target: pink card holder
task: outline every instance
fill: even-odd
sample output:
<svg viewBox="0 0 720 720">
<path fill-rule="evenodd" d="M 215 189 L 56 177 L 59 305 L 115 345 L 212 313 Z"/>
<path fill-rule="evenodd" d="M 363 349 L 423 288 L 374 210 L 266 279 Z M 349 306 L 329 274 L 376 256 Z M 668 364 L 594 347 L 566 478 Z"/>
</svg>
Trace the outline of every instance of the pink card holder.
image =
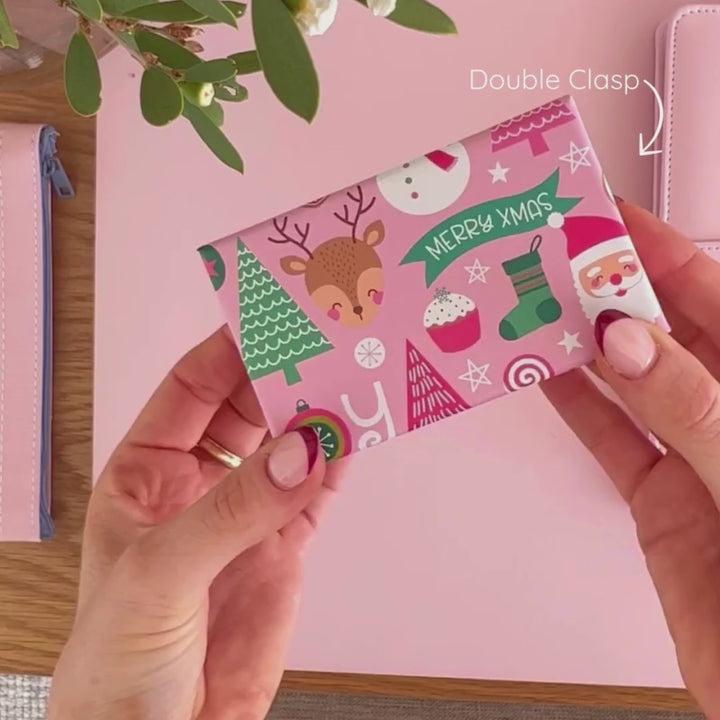
<svg viewBox="0 0 720 720">
<path fill-rule="evenodd" d="M 656 213 L 695 241 L 711 256 L 720 261 L 720 144 L 720 98 L 717 69 L 720 65 L 720 5 L 692 5 L 680 9 L 665 23 L 659 27 L 656 37 L 656 84 L 664 100 L 665 118 L 662 154 L 655 156 L 654 189 L 654 204 Z"/>
<path fill-rule="evenodd" d="M 665 325 L 664 316 L 633 246 L 573 99 L 565 96 L 448 147 L 431 149 L 416 159 L 200 249 L 201 255 L 274 435 L 305 424 L 314 427 L 330 460 L 446 419 L 468 409 L 588 363 L 595 355 L 594 322 L 602 312 L 613 310 Z"/>
<path fill-rule="evenodd" d="M 73 190 L 56 155 L 56 131 L 49 126 L 0 123 L 0 541 L 34 541 L 51 538 L 53 527 L 50 511 L 50 440 L 52 360 L 51 187 L 60 197 L 73 197 Z"/>
</svg>

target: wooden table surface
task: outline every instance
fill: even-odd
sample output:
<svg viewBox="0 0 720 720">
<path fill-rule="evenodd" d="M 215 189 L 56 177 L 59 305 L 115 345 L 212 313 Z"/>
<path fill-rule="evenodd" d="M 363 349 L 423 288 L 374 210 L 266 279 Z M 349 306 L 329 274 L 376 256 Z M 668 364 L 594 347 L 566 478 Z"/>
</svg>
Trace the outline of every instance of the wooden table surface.
<svg viewBox="0 0 720 720">
<path fill-rule="evenodd" d="M 50 122 L 60 131 L 59 152 L 77 193 L 75 200 L 54 202 L 54 321 L 53 514 L 56 521 L 56 538 L 41 545 L 3 545 L 0 551 L 0 672 L 51 674 L 56 658 L 70 629 L 73 617 L 84 511 L 90 489 L 92 434 L 95 121 L 74 116 L 65 103 L 58 64 L 46 68 L 42 80 L 29 86 L 22 80 L 0 79 L 0 121 Z M 692 711 L 697 709 L 685 691 L 496 682 L 311 673 L 288 673 L 282 686 L 294 690 L 504 702 L 525 702 Z"/>
</svg>

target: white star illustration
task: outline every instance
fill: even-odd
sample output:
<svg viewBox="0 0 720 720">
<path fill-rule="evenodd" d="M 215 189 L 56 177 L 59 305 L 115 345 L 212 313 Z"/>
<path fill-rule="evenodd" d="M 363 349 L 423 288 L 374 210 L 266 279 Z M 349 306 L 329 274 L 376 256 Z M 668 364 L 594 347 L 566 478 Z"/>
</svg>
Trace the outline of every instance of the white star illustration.
<svg viewBox="0 0 720 720">
<path fill-rule="evenodd" d="M 587 146 L 580 148 L 571 140 L 570 146 L 570 150 L 568 154 L 560 157 L 559 160 L 570 163 L 571 174 L 574 175 L 580 167 L 591 167 L 591 163 L 588 157 L 591 147 Z"/>
<path fill-rule="evenodd" d="M 492 385 L 492 383 L 487 377 L 487 375 L 490 365 L 486 364 L 478 367 L 472 360 L 468 359 L 467 362 L 467 372 L 459 377 L 459 379 L 470 383 L 471 390 L 474 394 L 481 385 Z"/>
<path fill-rule="evenodd" d="M 563 331 L 564 337 L 558 344 L 566 349 L 567 355 L 571 355 L 575 349 L 582 349 L 583 347 L 579 340 L 580 333 L 568 333 L 567 331 Z"/>
<path fill-rule="evenodd" d="M 483 284 L 487 284 L 486 274 L 492 268 L 482 265 L 479 259 L 475 259 L 472 266 L 465 266 L 465 270 L 469 273 L 469 284 L 471 285 L 476 282 L 482 282 Z"/>
<path fill-rule="evenodd" d="M 488 171 L 493 177 L 492 184 L 496 184 L 497 182 L 501 182 L 508 183 L 507 174 L 510 169 L 502 167 L 499 161 L 498 161 L 495 168 L 488 170 Z"/>
</svg>

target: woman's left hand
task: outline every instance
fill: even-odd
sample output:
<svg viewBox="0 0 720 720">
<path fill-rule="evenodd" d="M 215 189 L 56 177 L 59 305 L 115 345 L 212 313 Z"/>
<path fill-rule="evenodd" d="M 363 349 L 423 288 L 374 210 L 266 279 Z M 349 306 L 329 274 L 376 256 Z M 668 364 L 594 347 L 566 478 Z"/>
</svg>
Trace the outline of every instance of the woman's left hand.
<svg viewBox="0 0 720 720">
<path fill-rule="evenodd" d="M 295 432 L 267 443 L 265 422 L 229 331 L 224 327 L 186 355 L 162 383 L 110 459 L 91 497 L 85 529 L 78 608 L 75 625 L 55 672 L 49 711 L 50 720 L 109 718 L 156 718 L 164 720 L 239 718 L 258 720 L 266 716 L 282 675 L 288 639 L 296 616 L 301 580 L 301 553 L 337 480 L 322 457 L 314 431 Z M 195 446 L 205 433 L 246 461 L 232 472 Z"/>
</svg>

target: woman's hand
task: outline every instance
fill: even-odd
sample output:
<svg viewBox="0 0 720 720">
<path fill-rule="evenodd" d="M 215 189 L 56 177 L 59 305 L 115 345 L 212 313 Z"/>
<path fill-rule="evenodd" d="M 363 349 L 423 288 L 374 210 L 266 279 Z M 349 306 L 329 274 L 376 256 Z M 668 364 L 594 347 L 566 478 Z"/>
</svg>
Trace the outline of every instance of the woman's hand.
<svg viewBox="0 0 720 720">
<path fill-rule="evenodd" d="M 282 675 L 287 644 L 297 611 L 301 577 L 301 553 L 337 480 L 327 468 L 314 431 L 306 429 L 265 444 L 265 422 L 229 331 L 223 328 L 185 356 L 167 376 L 111 458 L 91 497 L 85 529 L 78 609 L 75 626 L 55 671 L 48 716 L 53 720 L 112 718 L 174 720 L 262 719 L 266 715 Z M 232 472 L 195 446 L 204 433 L 246 461 Z"/>
<path fill-rule="evenodd" d="M 651 429 L 668 449 L 667 454 L 657 449 L 618 406 L 603 396 L 581 370 L 552 380 L 544 386 L 546 396 L 611 477 L 631 509 L 640 542 L 677 649 L 678 658 L 685 682 L 710 720 L 720 719 L 720 382 L 720 265 L 700 252 L 692 243 L 640 208 L 620 202 L 623 215 L 673 328 L 673 339 L 656 328 L 634 320 L 600 321 L 597 338 L 603 351 L 597 363 L 599 372 L 639 421 Z"/>
</svg>

